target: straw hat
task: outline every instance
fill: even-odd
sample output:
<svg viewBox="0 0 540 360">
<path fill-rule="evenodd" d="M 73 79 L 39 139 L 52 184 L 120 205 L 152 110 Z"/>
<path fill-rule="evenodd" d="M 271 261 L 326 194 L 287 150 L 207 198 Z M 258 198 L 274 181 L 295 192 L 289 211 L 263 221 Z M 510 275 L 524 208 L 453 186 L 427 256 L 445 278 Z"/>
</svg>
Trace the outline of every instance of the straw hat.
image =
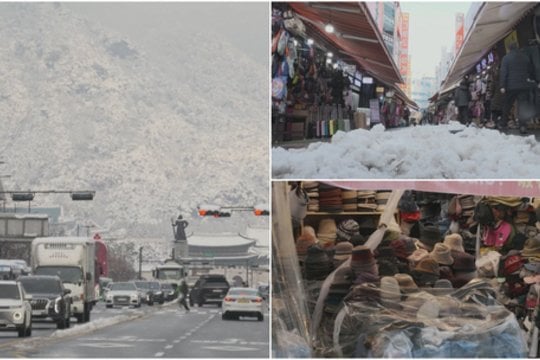
<svg viewBox="0 0 540 360">
<path fill-rule="evenodd" d="M 430 255 L 437 263 L 445 265 L 449 265 L 453 264 L 454 260 L 451 255 L 449 247 L 441 243 L 437 243 L 434 248 Z"/>
<path fill-rule="evenodd" d="M 454 250 L 458 251 L 465 252 L 463 245 L 463 238 L 458 234 L 452 234 L 445 236 L 443 243 L 444 244 L 450 248 L 450 250 Z"/>
<path fill-rule="evenodd" d="M 415 265 L 423 259 L 429 256 L 429 252 L 424 249 L 417 249 L 408 257 L 407 258 L 411 264 Z"/>
<path fill-rule="evenodd" d="M 440 274 L 440 270 L 439 265 L 435 260 L 430 257 L 426 257 L 421 260 L 418 263 L 414 268 L 414 271 L 431 275 L 435 275 L 438 277 Z"/>
<path fill-rule="evenodd" d="M 335 220 L 332 218 L 324 218 L 319 222 L 318 229 L 318 234 L 336 234 L 337 228 Z"/>
</svg>

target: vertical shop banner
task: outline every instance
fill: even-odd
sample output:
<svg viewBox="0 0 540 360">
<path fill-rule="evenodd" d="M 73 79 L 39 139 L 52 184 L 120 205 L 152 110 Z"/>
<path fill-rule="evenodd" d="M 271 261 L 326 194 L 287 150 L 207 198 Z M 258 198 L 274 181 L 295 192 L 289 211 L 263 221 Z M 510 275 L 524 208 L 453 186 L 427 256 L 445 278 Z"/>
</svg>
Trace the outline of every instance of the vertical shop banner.
<svg viewBox="0 0 540 360">
<path fill-rule="evenodd" d="M 377 99 L 371 99 L 370 102 L 370 123 L 371 125 L 380 123 L 381 122 L 380 118 L 379 105 L 379 100 Z"/>
<path fill-rule="evenodd" d="M 456 24 L 455 45 L 455 53 L 457 54 L 463 43 L 464 39 L 464 14 L 462 13 L 457 13 L 456 16 Z"/>
<path fill-rule="evenodd" d="M 510 45 L 514 43 L 518 45 L 519 48 L 519 45 L 517 36 L 517 32 L 514 30 L 504 39 L 504 43 L 506 52 L 507 53 L 510 51 L 509 48 Z"/>
</svg>

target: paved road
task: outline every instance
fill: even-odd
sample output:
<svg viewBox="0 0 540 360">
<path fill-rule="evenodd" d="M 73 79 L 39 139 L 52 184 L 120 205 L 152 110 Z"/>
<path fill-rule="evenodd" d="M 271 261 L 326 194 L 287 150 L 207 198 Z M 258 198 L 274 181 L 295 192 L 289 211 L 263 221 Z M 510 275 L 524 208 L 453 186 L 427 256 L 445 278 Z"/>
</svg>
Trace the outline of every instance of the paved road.
<svg viewBox="0 0 540 360">
<path fill-rule="evenodd" d="M 32 339 L 0 344 L 0 357 L 93 358 L 217 358 L 269 358 L 269 322 L 267 313 L 263 322 L 259 322 L 255 319 L 245 318 L 239 321 L 222 321 L 220 309 L 209 305 L 201 308 L 194 307 L 189 314 L 173 305 L 142 309 L 148 313 L 139 318 L 81 334 L 56 338 L 49 337 L 54 329 L 35 330 Z M 96 309 L 93 322 L 97 324 L 106 321 L 112 314 L 105 310 Z"/>
</svg>

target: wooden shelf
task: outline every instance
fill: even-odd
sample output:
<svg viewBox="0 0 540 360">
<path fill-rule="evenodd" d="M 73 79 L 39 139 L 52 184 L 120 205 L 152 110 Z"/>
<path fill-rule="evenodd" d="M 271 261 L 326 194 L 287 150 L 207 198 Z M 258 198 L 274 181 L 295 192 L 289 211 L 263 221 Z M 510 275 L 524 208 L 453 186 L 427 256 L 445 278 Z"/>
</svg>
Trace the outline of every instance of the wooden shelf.
<svg viewBox="0 0 540 360">
<path fill-rule="evenodd" d="M 316 216 L 320 215 L 329 216 L 337 216 L 356 215 L 373 215 L 380 216 L 384 213 L 373 211 L 375 212 L 364 211 L 360 212 L 356 212 L 350 211 L 352 212 L 335 212 L 337 213 L 329 212 L 308 212 L 307 211 L 306 216 Z"/>
</svg>

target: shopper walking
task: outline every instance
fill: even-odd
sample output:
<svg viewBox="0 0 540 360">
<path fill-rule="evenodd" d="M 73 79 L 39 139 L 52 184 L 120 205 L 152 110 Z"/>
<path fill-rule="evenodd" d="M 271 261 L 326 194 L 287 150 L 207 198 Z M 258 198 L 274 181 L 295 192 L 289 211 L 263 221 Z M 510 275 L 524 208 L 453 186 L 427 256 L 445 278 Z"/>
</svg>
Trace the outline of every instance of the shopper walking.
<svg viewBox="0 0 540 360">
<path fill-rule="evenodd" d="M 469 90 L 468 81 L 464 78 L 460 83 L 458 88 L 455 91 L 454 97 L 455 101 L 455 105 L 458 109 L 458 119 L 461 124 L 467 125 L 470 123 L 469 116 L 469 104 L 471 100 L 471 95 Z"/>
<path fill-rule="evenodd" d="M 520 107 L 524 106 L 528 100 L 528 93 L 531 87 L 531 83 L 528 80 L 532 78 L 532 65 L 529 59 L 523 52 L 519 50 L 516 43 L 509 44 L 509 52 L 502 58 L 500 73 L 500 92 L 505 95 L 503 105 L 503 113 L 499 128 L 504 130 L 508 125 L 509 114 L 515 101 L 517 100 L 518 115 L 520 122 L 520 132 L 524 133 L 526 130 L 526 123 L 529 119 L 527 114 L 523 111 L 520 112 Z"/>
<path fill-rule="evenodd" d="M 179 301 L 179 306 L 183 305 L 186 311 L 187 312 L 191 311 L 187 303 L 187 299 L 189 291 L 189 288 L 185 280 L 182 280 L 180 287 L 180 291 L 179 298 L 178 303 Z"/>
</svg>

